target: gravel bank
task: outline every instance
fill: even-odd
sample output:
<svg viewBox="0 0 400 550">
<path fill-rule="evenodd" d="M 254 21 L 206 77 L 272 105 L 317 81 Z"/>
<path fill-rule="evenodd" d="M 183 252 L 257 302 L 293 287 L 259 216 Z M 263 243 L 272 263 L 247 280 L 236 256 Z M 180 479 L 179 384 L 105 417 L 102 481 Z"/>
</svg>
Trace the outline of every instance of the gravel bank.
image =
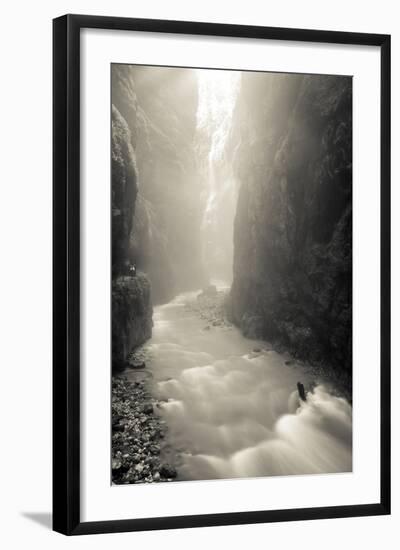
<svg viewBox="0 0 400 550">
<path fill-rule="evenodd" d="M 149 482 L 172 481 L 177 475 L 175 468 L 162 460 L 162 445 L 166 430 L 165 421 L 159 417 L 156 411 L 159 405 L 158 401 L 153 398 L 149 391 L 145 379 L 134 382 L 128 380 L 126 373 L 122 373 L 113 377 L 112 384 L 112 481 L 116 484 L 127 484 Z"/>
</svg>

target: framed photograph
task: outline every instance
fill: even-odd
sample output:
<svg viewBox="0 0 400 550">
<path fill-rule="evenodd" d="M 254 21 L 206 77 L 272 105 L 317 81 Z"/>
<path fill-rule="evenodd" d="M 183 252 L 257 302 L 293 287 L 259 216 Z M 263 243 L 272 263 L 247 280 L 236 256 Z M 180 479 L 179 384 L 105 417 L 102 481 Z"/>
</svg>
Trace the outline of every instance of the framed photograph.
<svg viewBox="0 0 400 550">
<path fill-rule="evenodd" d="M 390 36 L 385 35 L 188 22 L 68 15 L 54 19 L 54 530 L 68 535 L 390 514 Z"/>
</svg>

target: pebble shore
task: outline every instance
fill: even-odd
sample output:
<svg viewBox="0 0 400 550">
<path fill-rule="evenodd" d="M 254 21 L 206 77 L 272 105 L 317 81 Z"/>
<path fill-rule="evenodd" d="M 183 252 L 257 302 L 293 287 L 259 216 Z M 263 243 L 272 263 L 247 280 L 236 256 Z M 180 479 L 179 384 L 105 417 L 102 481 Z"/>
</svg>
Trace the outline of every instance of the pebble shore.
<svg viewBox="0 0 400 550">
<path fill-rule="evenodd" d="M 160 404 L 153 398 L 148 389 L 146 381 L 139 381 L 133 382 L 128 379 L 126 374 L 122 373 L 113 377 L 112 384 L 112 480 L 114 484 L 147 483 L 165 481 L 172 481 L 177 475 L 175 468 L 161 459 L 162 444 L 166 431 L 165 421 L 157 414 L 156 409 Z"/>
</svg>

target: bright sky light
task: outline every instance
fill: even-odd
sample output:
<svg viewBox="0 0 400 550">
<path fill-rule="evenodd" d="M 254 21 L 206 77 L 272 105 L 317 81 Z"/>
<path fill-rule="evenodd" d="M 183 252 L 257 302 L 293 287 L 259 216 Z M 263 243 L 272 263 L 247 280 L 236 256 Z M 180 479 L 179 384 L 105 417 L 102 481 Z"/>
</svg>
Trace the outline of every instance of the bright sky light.
<svg viewBox="0 0 400 550">
<path fill-rule="evenodd" d="M 237 71 L 213 70 L 200 69 L 196 71 L 199 84 L 199 101 L 197 115 L 197 125 L 211 135 L 212 139 L 210 154 L 210 160 L 217 160 L 222 154 L 225 142 L 229 134 L 233 112 L 240 85 L 241 73 Z"/>
</svg>

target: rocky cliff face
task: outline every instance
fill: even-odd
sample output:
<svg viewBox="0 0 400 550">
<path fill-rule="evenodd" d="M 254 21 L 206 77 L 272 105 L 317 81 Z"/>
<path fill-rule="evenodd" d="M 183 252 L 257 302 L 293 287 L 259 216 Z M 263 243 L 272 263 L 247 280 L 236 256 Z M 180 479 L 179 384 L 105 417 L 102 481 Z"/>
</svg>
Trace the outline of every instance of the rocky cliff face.
<svg viewBox="0 0 400 550">
<path fill-rule="evenodd" d="M 112 111 L 112 360 L 113 368 L 122 367 L 131 351 L 151 336 L 152 320 L 152 308 L 149 281 L 145 275 L 139 274 L 135 277 L 127 277 L 127 264 L 129 264 L 130 244 L 137 191 L 137 169 L 134 149 L 132 145 L 130 132 L 126 122 L 117 109 L 113 106 Z"/>
<path fill-rule="evenodd" d="M 352 211 L 352 78 L 331 76 L 271 75 L 248 73 L 242 75 L 242 84 L 235 112 L 229 148 L 231 159 L 240 187 L 234 230 L 234 277 L 231 293 L 231 319 L 249 336 L 262 337 L 283 345 L 299 357 L 315 361 L 322 361 L 344 369 L 351 369 Z"/>
<path fill-rule="evenodd" d="M 133 216 L 137 192 L 137 174 L 136 159 L 133 147 L 131 143 L 131 137 L 129 129 L 124 119 L 116 108 L 112 105 L 112 224 L 112 262 L 113 276 L 117 276 L 124 273 L 128 261 L 129 249 L 129 241 L 132 228 Z"/>
<path fill-rule="evenodd" d="M 178 69 L 114 65 L 112 75 L 112 101 L 125 120 L 130 131 L 130 140 L 136 155 L 138 194 L 129 237 L 129 260 L 147 274 L 151 282 L 153 303 L 162 303 L 171 299 L 177 292 L 190 288 L 198 288 L 203 281 L 200 240 L 201 211 L 199 207 L 200 193 L 196 178 L 196 161 L 194 143 L 197 103 L 197 83 L 192 72 Z"/>
<path fill-rule="evenodd" d="M 152 310 L 150 288 L 150 284 L 148 279 L 144 274 L 140 273 L 135 277 L 118 278 L 113 281 L 112 292 L 112 355 L 114 368 L 119 368 L 124 366 L 129 355 L 132 351 L 151 337 L 152 329 Z"/>
</svg>

